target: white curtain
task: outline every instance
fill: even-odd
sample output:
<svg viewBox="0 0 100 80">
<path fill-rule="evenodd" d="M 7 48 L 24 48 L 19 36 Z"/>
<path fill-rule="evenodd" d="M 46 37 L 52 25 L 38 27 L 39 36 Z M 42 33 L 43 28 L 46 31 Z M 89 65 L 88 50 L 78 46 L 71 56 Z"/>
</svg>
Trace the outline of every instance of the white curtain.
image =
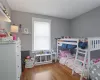
<svg viewBox="0 0 100 80">
<path fill-rule="evenodd" d="M 47 22 L 39 21 L 34 21 L 33 25 L 34 23 L 34 41 L 33 39 L 34 43 L 33 42 L 34 46 L 34 50 L 50 50 L 51 49 L 51 45 L 50 40 L 51 42 L 50 37 L 50 22 L 45 21 Z"/>
</svg>

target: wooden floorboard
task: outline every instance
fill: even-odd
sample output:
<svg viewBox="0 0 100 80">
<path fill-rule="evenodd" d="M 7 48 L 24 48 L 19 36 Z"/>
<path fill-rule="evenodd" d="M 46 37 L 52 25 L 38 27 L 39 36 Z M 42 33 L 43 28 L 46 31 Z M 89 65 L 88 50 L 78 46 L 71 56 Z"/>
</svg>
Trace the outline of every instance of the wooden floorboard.
<svg viewBox="0 0 100 80">
<path fill-rule="evenodd" d="M 71 74 L 71 70 L 69 68 L 58 63 L 53 63 L 55 64 L 50 64 L 38 66 L 36 66 L 31 69 L 25 69 L 22 75 L 21 76 L 21 80 L 79 80 L 79 76 L 72 76 Z"/>
</svg>

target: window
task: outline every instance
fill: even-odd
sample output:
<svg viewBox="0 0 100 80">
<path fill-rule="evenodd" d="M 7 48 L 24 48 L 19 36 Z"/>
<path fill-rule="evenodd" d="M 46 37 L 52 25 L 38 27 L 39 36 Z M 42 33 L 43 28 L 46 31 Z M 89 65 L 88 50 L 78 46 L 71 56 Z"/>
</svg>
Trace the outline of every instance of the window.
<svg viewBox="0 0 100 80">
<path fill-rule="evenodd" d="M 51 34 L 50 30 L 51 32 L 50 27 L 51 21 L 49 20 L 33 18 L 33 22 L 32 33 L 32 48 L 33 52 L 35 50 L 50 50 L 51 48 L 51 39 L 50 32 Z"/>
</svg>

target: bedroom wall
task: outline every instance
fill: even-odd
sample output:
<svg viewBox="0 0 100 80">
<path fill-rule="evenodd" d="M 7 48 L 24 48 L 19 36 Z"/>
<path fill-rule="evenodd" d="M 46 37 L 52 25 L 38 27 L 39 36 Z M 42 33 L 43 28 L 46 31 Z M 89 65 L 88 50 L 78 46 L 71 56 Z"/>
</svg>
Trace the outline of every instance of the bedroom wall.
<svg viewBox="0 0 100 80">
<path fill-rule="evenodd" d="M 29 13 L 16 11 L 12 11 L 12 18 L 11 16 L 12 20 L 12 23 L 17 24 L 17 25 L 22 24 L 23 29 L 24 28 L 28 28 L 31 33 L 32 31 L 32 17 L 40 18 L 49 19 L 51 20 L 51 42 L 52 44 L 51 45 L 53 49 L 56 49 L 56 43 L 55 39 L 56 37 L 67 36 L 69 35 L 69 21 L 68 20 L 59 18 L 47 16 L 37 14 L 33 14 Z M 20 33 L 17 35 L 21 38 L 22 44 L 22 50 L 32 50 L 32 35 L 25 35 L 21 33 Z"/>
<path fill-rule="evenodd" d="M 99 7 L 95 9 L 80 16 L 75 18 L 75 19 L 70 20 L 70 33 L 71 31 L 70 35 L 74 37 L 83 37 L 81 36 L 86 37 L 100 37 L 100 7 Z M 96 50 L 98 51 L 93 51 L 91 52 L 91 56 L 92 60 L 94 58 L 99 58 L 100 56 L 99 52 L 100 54 L 100 50 Z"/>
<path fill-rule="evenodd" d="M 96 37 L 100 36 L 100 7 L 99 7 L 95 9 L 80 16 L 75 18 L 76 19 L 72 19 L 70 23 L 71 27 L 70 25 L 70 33 L 71 31 L 70 35 L 76 37 L 83 37 L 81 36 L 86 37 L 94 37 L 98 36 Z"/>
</svg>

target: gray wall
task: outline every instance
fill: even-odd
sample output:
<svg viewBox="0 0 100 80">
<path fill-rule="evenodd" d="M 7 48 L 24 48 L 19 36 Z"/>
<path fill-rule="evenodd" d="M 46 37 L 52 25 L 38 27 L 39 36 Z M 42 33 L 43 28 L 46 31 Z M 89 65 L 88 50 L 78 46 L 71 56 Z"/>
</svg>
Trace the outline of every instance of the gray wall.
<svg viewBox="0 0 100 80">
<path fill-rule="evenodd" d="M 8 22 L 0 21 L 0 27 L 2 27 L 6 29 L 8 31 L 10 31 L 10 25 L 12 25 Z M 9 15 L 11 16 L 11 10 L 6 0 L 0 0 L 0 4 L 1 2 L 6 8 Z"/>
<path fill-rule="evenodd" d="M 43 18 L 47 19 L 51 19 L 52 20 L 51 29 L 52 48 L 55 49 L 56 47 L 55 39 L 53 38 L 57 37 L 66 36 L 70 36 L 68 35 L 75 37 L 96 37 L 100 36 L 100 7 L 99 7 L 95 9 L 82 15 L 71 20 L 69 20 L 58 18 L 47 16 L 35 14 L 28 13 L 15 11 L 12 11 L 12 23 L 18 24 L 16 25 L 22 24 L 22 27 L 25 28 L 27 27 L 28 28 L 31 33 L 32 31 L 32 17 Z M 22 43 L 22 50 L 32 50 L 32 35 L 24 35 L 20 33 L 17 34 L 20 36 Z"/>
<path fill-rule="evenodd" d="M 96 37 L 100 36 L 100 7 L 97 8 L 91 11 L 80 16 L 75 18 L 76 19 L 71 20 L 70 24 L 71 26 L 70 27 L 70 31 L 71 31 L 70 35 L 76 37 L 83 37 L 81 36 L 86 37 Z"/>
<path fill-rule="evenodd" d="M 69 35 L 69 21 L 65 19 L 58 18 L 47 16 L 35 14 L 28 13 L 24 12 L 12 11 L 12 23 L 13 23 L 17 25 L 22 24 L 23 29 L 24 28 L 28 28 L 31 33 L 32 31 L 32 17 L 40 18 L 49 19 L 51 20 L 51 38 L 52 44 L 51 45 L 54 50 L 56 48 L 56 44 L 55 41 L 56 43 L 55 39 L 56 37 L 67 36 Z M 32 35 L 25 35 L 21 33 L 18 33 L 18 35 L 21 39 L 22 43 L 22 50 L 32 50 Z"/>
</svg>

